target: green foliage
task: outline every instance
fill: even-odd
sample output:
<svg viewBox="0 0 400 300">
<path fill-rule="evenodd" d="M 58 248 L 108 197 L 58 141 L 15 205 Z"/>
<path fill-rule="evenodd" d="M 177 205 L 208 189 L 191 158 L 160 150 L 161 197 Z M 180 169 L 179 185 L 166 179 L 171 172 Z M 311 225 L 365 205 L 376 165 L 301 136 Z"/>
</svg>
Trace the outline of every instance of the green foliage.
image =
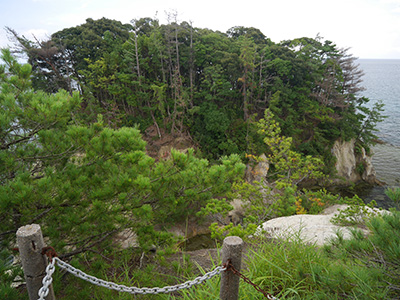
<svg viewBox="0 0 400 300">
<path fill-rule="evenodd" d="M 206 158 L 218 159 L 219 155 L 244 154 L 248 149 L 246 144 L 251 141 L 251 124 L 263 115 L 266 108 L 271 110 L 280 124 L 283 135 L 292 137 L 293 146 L 302 154 L 319 157 L 325 164 L 324 173 L 331 173 L 334 162 L 330 150 L 335 140 L 339 138 L 346 140 L 355 139 L 367 149 L 373 141 L 377 123 L 382 120 L 382 103 L 378 102 L 369 108 L 367 98 L 358 96 L 362 73 L 358 70 L 353 57 L 330 41 L 323 41 L 321 37 L 312 38 L 304 37 L 275 44 L 256 28 L 235 26 L 224 33 L 194 27 L 188 22 L 177 23 L 175 15 L 171 14 L 168 25 L 160 25 L 157 19 L 143 18 L 125 24 L 104 18 L 97 20 L 87 19 L 85 24 L 64 29 L 52 35 L 49 41 L 39 43 L 31 42 L 9 29 L 27 54 L 34 69 L 34 88 L 55 92 L 63 88 L 72 93 L 75 87 L 82 93 L 85 111 L 102 113 L 106 121 L 116 126 L 138 123 L 144 129 L 152 125 L 164 128 L 172 133 L 188 131 L 202 147 Z M 253 150 L 258 154 L 263 151 L 262 147 Z"/>
<path fill-rule="evenodd" d="M 313 245 L 304 243 L 295 235 L 285 240 L 273 241 L 263 238 L 257 238 L 250 241 L 247 255 L 244 262 L 247 267 L 242 269 L 242 273 L 262 289 L 281 299 L 386 299 L 398 297 L 398 254 L 396 249 L 398 235 L 392 236 L 397 230 L 396 225 L 399 221 L 398 217 L 386 219 L 389 215 L 383 219 L 378 218 L 371 228 L 375 228 L 370 240 L 354 231 L 353 239 L 346 241 L 339 237 L 334 244 L 328 245 L 321 249 Z M 182 262 L 173 262 L 170 267 L 177 270 L 177 275 L 182 274 L 185 278 L 170 277 L 158 273 L 154 266 L 149 265 L 141 270 L 135 269 L 130 265 L 132 258 L 131 253 L 124 252 L 119 254 L 114 264 L 110 264 L 102 268 L 95 268 L 91 255 L 87 255 L 85 261 L 91 261 L 92 267 L 91 273 L 98 276 L 103 272 L 114 275 L 106 276 L 108 280 L 119 282 L 128 286 L 162 286 L 175 284 L 176 280 L 180 283 L 185 280 L 191 280 L 197 276 L 193 267 L 184 257 Z M 63 288 L 67 295 L 75 295 L 103 299 L 126 299 L 126 294 L 111 292 L 103 288 L 93 287 L 89 288 L 83 281 L 70 277 L 64 279 L 62 285 L 59 276 L 56 273 L 56 288 Z M 162 295 L 146 296 L 152 299 L 218 299 L 221 278 L 217 276 L 201 285 L 180 291 L 180 295 Z M 255 290 L 253 286 L 242 281 L 239 291 L 239 299 L 264 299 L 263 295 Z M 221 264 L 218 260 L 211 268 Z M 384 234 L 379 237 L 374 234 L 379 232 Z M 68 291 L 68 286 L 75 288 Z M 200 272 L 205 273 L 201 267 Z"/>
<path fill-rule="evenodd" d="M 341 202 L 342 200 L 340 196 L 332 194 L 328 192 L 324 189 L 316 190 L 311 190 L 303 189 L 296 198 L 296 214 L 306 214 L 304 213 L 312 214 L 318 214 L 326 208 L 330 206 Z"/>
<path fill-rule="evenodd" d="M 342 226 L 365 225 L 368 220 L 372 217 L 376 215 L 382 213 L 377 209 L 373 209 L 377 202 L 371 201 L 367 206 L 357 195 L 349 199 L 346 197 L 342 202 L 348 204 L 349 206 L 343 210 L 339 209 L 339 213 L 333 217 L 332 216 L 331 222 Z"/>
<path fill-rule="evenodd" d="M 28 299 L 27 295 L 24 295 L 14 287 L 10 285 L 18 283 L 20 284 L 22 283 L 23 273 L 21 267 L 13 263 L 14 257 L 7 249 L 2 249 L 1 244 L 0 245 L 0 295 L 1 299 L 7 299 L 14 300 L 21 299 Z"/>
<path fill-rule="evenodd" d="M 199 108 L 197 116 L 192 127 L 195 132 L 195 138 L 199 141 L 202 151 L 208 155 L 205 156 L 215 160 L 224 155 L 237 154 L 242 153 L 246 146 L 244 141 L 245 137 L 244 126 L 243 121 L 239 121 L 233 125 L 230 119 L 230 115 L 225 111 L 219 108 L 213 103 L 204 102 Z"/>
<path fill-rule="evenodd" d="M 278 123 L 274 120 L 271 112 L 266 109 L 265 118 L 258 122 L 259 133 L 264 139 L 264 143 L 267 145 L 268 155 L 267 161 L 269 165 L 268 175 L 272 173 L 269 177 L 271 183 L 267 184 L 256 182 L 250 183 L 244 182 L 240 182 L 232 186 L 233 192 L 229 198 L 242 200 L 241 213 L 244 217 L 242 224 L 230 224 L 226 226 L 220 227 L 216 224 L 212 225 L 211 230 L 214 237 L 220 238 L 224 235 L 236 235 L 244 237 L 254 234 L 258 226 L 267 220 L 273 217 L 289 216 L 298 213 L 305 213 L 304 209 L 301 205 L 299 197 L 307 199 L 311 196 L 311 192 L 304 190 L 303 193 L 297 189 L 297 185 L 304 180 L 317 179 L 324 177 L 321 172 L 322 162 L 318 159 L 308 156 L 304 156 L 292 149 L 292 139 L 281 135 L 281 129 Z M 215 207 L 221 207 L 225 198 L 220 205 L 214 203 L 213 207 L 206 207 L 203 213 L 208 212 L 226 212 L 221 208 L 216 210 Z M 320 211 L 320 203 L 311 204 L 309 209 L 316 213 Z M 248 159 L 252 159 L 257 163 L 262 159 L 253 155 L 247 155 Z M 321 191 L 320 196 L 326 198 L 329 196 L 326 192 Z"/>
<path fill-rule="evenodd" d="M 217 224 L 219 223 L 212 223 L 210 227 L 211 235 L 212 239 L 222 239 L 227 236 L 237 236 L 242 238 L 243 239 L 247 240 L 249 236 L 253 235 L 257 230 L 257 225 L 253 223 L 247 223 L 244 227 L 240 224 L 234 225 L 233 223 L 229 223 L 228 225 L 222 227 Z"/>
<path fill-rule="evenodd" d="M 274 181 L 268 184 L 257 182 L 249 183 L 243 182 L 233 185 L 233 194 L 230 198 L 242 200 L 241 215 L 245 216 L 240 224 L 231 224 L 220 227 L 216 223 L 211 226 L 213 236 L 221 238 L 225 235 L 235 235 L 246 237 L 255 233 L 259 225 L 271 218 L 305 213 L 318 214 L 325 208 L 337 203 L 343 203 L 351 205 L 337 215 L 333 220 L 338 223 L 348 225 L 363 224 L 365 220 L 375 213 L 369 209 L 376 203 L 372 201 L 367 208 L 363 202 L 358 196 L 341 198 L 324 190 L 311 191 L 306 189 L 298 190 L 298 184 L 304 180 L 315 179 L 320 179 L 324 177 L 321 171 L 322 161 L 309 156 L 305 157 L 299 153 L 292 150 L 292 139 L 282 136 L 279 124 L 274 120 L 271 112 L 266 110 L 264 119 L 259 120 L 259 133 L 263 136 L 269 152 L 268 158 L 269 168 L 268 172 Z M 219 205 L 215 202 L 212 212 L 225 213 L 226 209 L 215 209 Z M 251 155 L 247 155 L 257 163 L 261 159 Z M 204 211 L 211 212 L 211 208 L 206 207 Z"/>
<path fill-rule="evenodd" d="M 98 20 L 94 20 L 89 17 L 84 24 L 74 27 L 64 29 L 53 34 L 52 39 L 61 49 L 61 51 L 69 52 L 69 55 L 72 55 L 71 59 L 73 71 L 77 73 L 87 68 L 88 64 L 86 60 L 88 58 L 94 61 L 101 58 L 106 53 L 111 52 L 114 43 L 124 43 L 129 37 L 128 31 L 133 28 L 128 24 L 122 24 L 121 22 L 104 18 Z M 64 49 L 60 46 L 64 46 Z"/>
<path fill-rule="evenodd" d="M 218 164 L 210 165 L 207 160 L 196 158 L 191 148 L 185 153 L 172 150 L 170 159 L 157 161 L 145 154 L 145 143 L 137 129 L 124 127 L 115 130 L 107 126 L 102 115 L 98 116 L 97 122 L 87 125 L 82 125 L 73 113 L 79 109 L 81 98 L 76 94 L 71 96 L 63 91 L 50 95 L 30 89 L 29 68 L 19 65 L 10 55 L 8 51 L 3 51 L 3 59 L 6 64 L 2 66 L 1 81 L 0 106 L 4 108 L 0 115 L 1 130 L 0 167 L 0 230 L 5 242 L 12 240 L 14 232 L 22 225 L 38 222 L 42 225 L 43 234 L 50 239 L 52 245 L 60 252 L 73 248 L 75 252 L 85 251 L 100 243 L 104 250 L 111 246 L 111 236 L 127 227 L 136 233 L 141 247 L 148 248 L 154 244 L 161 247 L 174 242 L 169 233 L 155 229 L 155 225 L 174 223 L 196 213 L 212 199 L 223 196 L 235 181 L 242 177 L 244 166 L 237 155 L 221 158 Z"/>
<path fill-rule="evenodd" d="M 381 122 L 387 117 L 382 115 L 382 113 L 384 110 L 384 105 L 382 101 L 378 101 L 373 104 L 372 108 L 368 108 L 366 105 L 370 100 L 366 98 L 360 98 L 357 102 L 356 110 L 360 111 L 357 116 L 361 119 L 362 124 L 358 130 L 357 140 L 360 140 L 368 149 L 369 145 L 373 144 L 377 137 L 375 134 L 377 131 L 376 125 Z"/>
<path fill-rule="evenodd" d="M 295 195 L 295 191 L 292 187 L 287 187 L 283 189 L 283 193 L 279 198 L 273 205 L 274 209 L 274 212 L 279 216 L 289 216 L 295 214 L 296 212 L 295 204 L 296 200 Z"/>
<path fill-rule="evenodd" d="M 365 275 L 360 278 L 366 278 L 364 276 L 373 272 L 382 278 L 379 282 L 379 277 L 376 278 L 375 286 L 384 294 L 380 299 L 394 299 L 399 297 L 399 288 L 400 284 L 399 277 L 400 247 L 399 249 L 400 239 L 399 233 L 400 227 L 400 216 L 399 211 L 394 211 L 370 218 L 366 224 L 370 232 L 367 238 L 359 231 L 353 231 L 351 240 L 345 240 L 340 237 L 334 241 L 330 247 L 326 247 L 325 251 L 334 259 L 351 260 L 355 261 L 367 270 Z M 371 293 L 374 293 L 374 287 L 370 286 Z"/>
<path fill-rule="evenodd" d="M 371 232 L 368 237 L 355 229 L 350 240 L 345 240 L 339 233 L 336 240 L 320 249 L 312 245 L 303 243 L 296 235 L 282 241 L 274 241 L 254 240 L 249 243 L 255 247 L 253 251 L 251 249 L 246 262 L 247 269 L 243 271 L 245 275 L 264 290 L 281 299 L 397 299 L 399 295 L 399 246 L 400 216 L 398 211 L 373 218 L 366 224 Z M 198 295 L 197 299 L 209 299 L 218 295 L 218 278 L 209 281 L 206 287 L 199 287 L 192 291 L 187 292 L 192 298 Z M 263 295 L 255 291 L 251 285 L 241 284 L 239 299 L 263 299 Z"/>
<path fill-rule="evenodd" d="M 385 191 L 385 193 L 394 203 L 398 211 L 399 210 L 400 212 L 400 188 L 387 188 Z"/>
<path fill-rule="evenodd" d="M 299 153 L 292 150 L 293 145 L 292 138 L 281 135 L 281 130 L 279 124 L 274 120 L 274 116 L 271 111 L 267 109 L 265 112 L 265 117 L 258 122 L 259 133 L 264 136 L 264 141 L 269 150 L 268 161 L 273 166 L 273 173 L 276 179 L 276 187 L 279 189 L 283 188 L 287 186 L 292 187 L 305 180 L 312 178 L 316 179 L 324 177 L 321 170 L 323 164 L 320 159 L 310 156 L 303 156 Z"/>
<path fill-rule="evenodd" d="M 296 235 L 285 241 L 277 241 L 273 242 L 261 239 L 254 239 L 250 245 L 249 253 L 245 261 L 246 268 L 241 272 L 262 289 L 280 299 L 389 299 L 386 297 L 397 295 L 388 293 L 390 284 L 385 282 L 385 275 L 381 269 L 359 264 L 359 260 L 347 259 L 339 259 L 328 254 L 315 246 L 302 243 Z M 204 285 L 188 290 L 183 291 L 184 299 L 218 299 L 220 278 L 213 278 Z M 241 282 L 239 293 L 239 299 L 265 299 L 264 295 L 256 290 L 249 284 Z"/>
<path fill-rule="evenodd" d="M 334 160 L 330 150 L 336 139 L 356 139 L 356 146 L 367 149 L 375 137 L 376 124 L 383 119 L 381 101 L 368 108 L 368 98 L 357 97 L 361 75 L 354 64 L 354 59 L 331 42 L 316 38 L 301 38 L 274 44 L 255 28 L 233 27 L 226 34 L 193 27 L 187 22 L 177 23 L 176 18 L 164 26 L 150 18 L 134 19 L 131 25 L 105 19 L 96 20 L 88 19 L 85 24 L 59 31 L 46 42 L 32 42 L 9 29 L 29 58 L 30 65 L 20 65 L 7 50 L 1 50 L 4 63 L 0 68 L 0 235 L 5 246 L 19 226 L 34 222 L 41 222 L 44 233 L 59 251 L 85 251 L 97 246 L 107 252 L 110 248 L 112 235 L 126 228 L 134 230 L 142 247 L 162 246 L 174 241 L 167 232 L 159 229 L 192 215 L 225 214 L 232 207 L 227 203 L 234 198 L 243 198 L 244 218 L 242 224 L 230 224 L 223 228 L 213 224 L 213 232 L 219 236 L 233 234 L 245 237 L 254 233 L 258 225 L 269 218 L 297 213 L 318 213 L 326 206 L 340 200 L 325 191 L 298 190 L 298 184 L 319 181 L 333 170 Z M 289 298 L 334 298 L 351 297 L 368 299 L 366 292 L 380 275 L 375 269 L 369 273 L 357 265 L 352 269 L 316 264 L 326 258 L 308 256 L 303 252 L 287 253 L 285 248 L 275 250 L 283 253 L 275 273 L 286 277 L 277 284 L 273 283 L 273 276 L 261 278 L 261 282 L 268 281 L 269 290 Z M 214 160 L 216 164 L 195 157 L 193 149 L 184 154 L 173 150 L 169 159 L 157 162 L 146 154 L 138 127 L 143 131 L 152 125 L 157 128 L 159 136 L 165 132 L 177 135 L 189 132 L 205 157 Z M 244 166 L 240 161 L 249 152 L 256 154 L 267 153 L 270 166 L 267 184 L 241 182 Z M 300 272 L 295 267 L 293 275 L 284 269 L 285 259 L 293 254 L 293 265 L 299 260 Z M 351 220 L 358 211 L 355 205 L 338 219 Z M 90 298 L 94 293 L 82 288 L 80 298 Z M 370 296 L 380 298 L 379 290 L 373 289 Z M 108 268 L 101 263 L 97 263 L 99 273 Z M 397 199 L 397 190 L 389 191 L 390 196 Z M 211 292 L 216 288 L 215 282 L 209 285 Z M 244 292 L 243 297 L 253 297 L 252 293 Z M 95 297 L 102 298 L 96 289 Z M 311 297 L 306 291 L 316 292 Z M 355 278 L 362 280 L 363 288 Z"/>
</svg>

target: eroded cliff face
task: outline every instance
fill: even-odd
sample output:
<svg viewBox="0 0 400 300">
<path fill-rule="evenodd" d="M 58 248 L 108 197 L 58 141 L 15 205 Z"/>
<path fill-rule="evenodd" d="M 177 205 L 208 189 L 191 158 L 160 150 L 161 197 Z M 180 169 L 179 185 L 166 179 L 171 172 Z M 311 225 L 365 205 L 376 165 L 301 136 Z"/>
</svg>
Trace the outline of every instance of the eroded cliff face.
<svg viewBox="0 0 400 300">
<path fill-rule="evenodd" d="M 343 177 L 344 180 L 351 182 L 356 182 L 361 179 L 360 174 L 356 172 L 356 159 L 354 150 L 355 142 L 354 140 L 348 141 L 336 140 L 332 149 L 332 154 L 335 156 L 336 160 L 335 166 L 338 176 Z"/>
<path fill-rule="evenodd" d="M 372 162 L 372 158 L 366 154 L 364 147 L 358 154 L 355 150 L 355 140 L 346 141 L 340 140 L 335 141 L 334 145 L 332 149 L 332 153 L 336 158 L 336 162 L 335 166 L 337 174 L 340 178 L 334 179 L 334 184 L 345 185 L 351 183 L 357 183 L 363 181 L 372 184 L 377 184 L 376 173 L 373 167 Z"/>
<path fill-rule="evenodd" d="M 365 182 L 373 185 L 382 183 L 376 178 L 376 173 L 372 164 L 372 157 L 367 154 L 364 148 L 361 148 L 360 151 L 356 151 L 355 140 L 346 141 L 340 140 L 336 140 L 331 150 L 336 159 L 335 167 L 337 172 L 336 176 L 331 179 L 332 185 L 345 186 L 355 183 Z M 246 181 L 251 183 L 255 181 L 260 183 L 267 184 L 266 178 L 269 168 L 268 158 L 263 154 L 258 162 L 254 166 L 248 165 L 246 172 Z"/>
</svg>

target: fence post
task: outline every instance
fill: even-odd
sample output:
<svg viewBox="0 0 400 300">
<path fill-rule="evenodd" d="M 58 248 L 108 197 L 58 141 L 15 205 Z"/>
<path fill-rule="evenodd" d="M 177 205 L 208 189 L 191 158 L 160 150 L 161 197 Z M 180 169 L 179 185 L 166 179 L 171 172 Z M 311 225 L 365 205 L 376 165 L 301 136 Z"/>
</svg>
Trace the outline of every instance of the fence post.
<svg viewBox="0 0 400 300">
<path fill-rule="evenodd" d="M 240 271 L 241 267 L 241 259 L 242 253 L 243 241 L 240 237 L 234 236 L 230 236 L 224 239 L 222 250 L 222 263 L 226 263 L 229 258 L 233 266 L 236 270 Z M 221 272 L 220 300 L 237 300 L 239 291 L 239 280 L 241 279 L 232 272 Z"/>
<path fill-rule="evenodd" d="M 45 274 L 45 270 L 47 266 L 47 257 L 41 254 L 42 248 L 45 246 L 40 226 L 36 224 L 31 224 L 19 228 L 16 234 L 19 251 L 28 293 L 30 300 L 35 300 L 39 299 L 38 292 L 42 285 L 42 281 Z M 55 300 L 54 292 L 51 284 L 49 287 L 49 293 L 45 300 Z"/>
</svg>

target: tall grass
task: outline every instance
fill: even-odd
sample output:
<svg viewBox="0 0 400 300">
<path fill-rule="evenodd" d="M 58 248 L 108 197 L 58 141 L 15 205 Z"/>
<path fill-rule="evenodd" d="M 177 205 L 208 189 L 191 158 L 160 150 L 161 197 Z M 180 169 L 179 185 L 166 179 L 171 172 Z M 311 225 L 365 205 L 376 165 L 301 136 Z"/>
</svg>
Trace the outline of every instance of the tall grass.
<svg viewBox="0 0 400 300">
<path fill-rule="evenodd" d="M 280 299 L 400 299 L 400 211 L 392 211 L 391 213 L 371 218 L 366 224 L 371 233 L 367 236 L 354 228 L 351 240 L 345 240 L 339 232 L 329 245 L 322 247 L 305 243 L 300 238 L 300 234 L 296 234 L 284 240 L 278 240 L 258 237 L 248 241 L 244 257 L 242 273 L 264 290 Z M 134 262 L 134 256 L 130 249 L 109 254 L 109 261 L 92 254 L 85 254 L 85 259 L 71 261 L 75 266 L 101 278 L 129 286 L 148 287 L 172 285 L 196 278 L 200 269 L 202 274 L 208 271 L 193 263 L 187 255 L 182 260 L 167 263 L 164 256 L 158 263 L 168 264 L 171 269 L 170 275 L 161 273 L 155 264 L 148 264 L 140 269 Z M 219 299 L 220 277 L 216 276 L 201 285 L 169 295 L 133 295 L 114 292 L 101 287 L 97 287 L 59 271 L 54 274 L 57 299 L 102 299 L 106 300 L 149 299 Z M 238 299 L 265 299 L 263 295 L 241 280 Z M 221 264 L 219 256 L 212 264 L 211 269 Z M 14 292 L 11 298 L 18 296 Z"/>
<path fill-rule="evenodd" d="M 314 245 L 306 244 L 301 241 L 297 234 L 286 240 L 274 240 L 263 238 L 251 241 L 247 248 L 243 265 L 242 273 L 264 290 L 281 299 L 399 299 L 399 294 L 394 287 L 399 287 L 399 269 L 395 262 L 399 263 L 398 247 L 392 243 L 387 254 L 378 245 L 372 232 L 371 239 L 367 239 L 358 232 L 354 231 L 352 240 L 346 242 L 340 235 L 332 245 L 320 248 Z M 220 277 L 216 276 L 202 284 L 179 292 L 172 295 L 133 295 L 116 292 L 84 283 L 79 279 L 72 278 L 62 279 L 59 274 L 56 282 L 58 292 L 57 299 L 121 299 L 219 299 Z M 171 285 L 184 280 L 159 274 L 153 265 L 149 265 L 145 268 L 139 270 L 132 267 L 128 257 L 113 261 L 113 273 L 104 269 L 94 273 L 103 278 L 107 274 L 117 273 L 105 279 L 129 286 L 148 287 Z M 195 266 L 184 259 L 181 263 L 175 262 L 170 266 L 189 281 L 199 275 L 194 273 L 195 269 L 200 269 L 202 273 L 207 272 L 199 266 Z M 240 280 L 239 299 L 266 299 L 250 285 Z M 381 218 L 373 221 L 370 226 L 376 226 L 376 233 L 383 228 L 373 222 L 393 222 Z M 221 264 L 219 258 L 210 269 Z M 400 215 L 396 214 L 396 223 L 400 223 Z M 383 265 L 382 256 L 386 259 Z M 380 264 L 376 258 L 381 258 Z M 61 282 L 66 285 L 60 287 Z M 397 230 L 397 225 L 392 228 Z"/>
<path fill-rule="evenodd" d="M 244 274 L 266 291 L 281 299 L 400 299 L 400 212 L 393 209 L 390 213 L 371 217 L 366 225 L 370 232 L 368 236 L 356 229 L 352 229 L 352 237 L 346 241 L 338 231 L 337 237 L 329 244 L 321 248 L 314 245 L 306 244 L 301 241 L 298 234 L 284 240 L 273 240 L 261 239 L 253 242 L 246 259 Z M 207 288 L 199 287 L 185 293 L 184 299 L 218 299 L 218 290 L 219 279 L 215 279 L 209 282 Z M 242 281 L 240 286 L 239 299 L 264 299 L 264 296 Z M 396 189 L 396 195 L 400 195 L 400 189 Z M 390 191 L 393 197 L 394 192 Z"/>
</svg>

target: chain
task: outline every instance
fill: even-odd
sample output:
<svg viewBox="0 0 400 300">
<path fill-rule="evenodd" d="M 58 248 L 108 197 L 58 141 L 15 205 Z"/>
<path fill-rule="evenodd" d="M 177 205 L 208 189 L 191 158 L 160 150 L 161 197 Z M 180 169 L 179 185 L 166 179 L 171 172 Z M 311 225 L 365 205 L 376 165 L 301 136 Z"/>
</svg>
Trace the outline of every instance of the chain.
<svg viewBox="0 0 400 300">
<path fill-rule="evenodd" d="M 55 263 L 56 259 L 55 257 L 51 259 L 51 261 L 46 268 L 46 274 L 42 281 L 43 286 L 40 288 L 38 292 L 39 298 L 38 300 L 44 300 L 47 296 L 49 293 L 49 287 L 51 284 L 53 279 L 52 278 L 52 274 L 54 273 L 55 269 Z"/>
<path fill-rule="evenodd" d="M 251 280 L 234 268 L 229 259 L 224 266 L 217 266 L 214 270 L 204 274 L 204 275 L 198 277 L 191 281 L 187 281 L 181 284 L 171 286 L 148 288 L 129 287 L 106 281 L 87 274 L 82 271 L 59 259 L 57 255 L 52 247 L 43 248 L 42 254 L 46 254 L 50 258 L 50 262 L 46 268 L 46 274 L 42 281 L 43 286 L 38 290 L 39 300 L 44 300 L 49 293 L 49 287 L 52 282 L 52 275 L 55 270 L 56 261 L 59 267 L 79 278 L 98 286 L 103 287 L 121 292 L 126 292 L 132 294 L 150 294 L 169 293 L 192 287 L 195 285 L 201 284 L 205 281 L 225 271 L 231 271 L 236 275 L 241 278 L 247 283 L 251 285 L 258 291 L 262 293 L 267 299 L 274 300 L 280 300 L 271 294 L 261 289 L 258 285 L 254 284 Z"/>
<path fill-rule="evenodd" d="M 274 300 L 280 300 L 271 294 L 263 290 L 257 285 L 254 283 L 248 278 L 237 270 L 235 269 L 230 260 L 228 260 L 226 266 L 227 266 L 226 270 L 229 271 L 230 271 L 236 275 L 241 278 L 247 283 L 253 286 L 257 291 L 262 293 L 267 299 Z"/>
<path fill-rule="evenodd" d="M 150 294 L 169 293 L 192 287 L 196 285 L 200 284 L 209 279 L 221 273 L 226 270 L 226 267 L 218 266 L 214 270 L 196 278 L 194 280 L 173 286 L 166 286 L 161 288 L 157 287 L 151 288 L 143 287 L 145 288 L 129 287 L 124 285 L 120 285 L 115 283 L 106 281 L 87 274 L 80 270 L 59 259 L 58 257 L 53 257 L 51 263 L 47 266 L 46 271 L 46 275 L 43 280 L 43 287 L 39 291 L 39 300 L 43 300 L 49 292 L 48 288 L 52 281 L 51 277 L 54 271 L 54 265 L 56 261 L 59 267 L 67 271 L 77 277 L 96 285 L 121 292 L 126 292 L 132 294 Z"/>
</svg>

